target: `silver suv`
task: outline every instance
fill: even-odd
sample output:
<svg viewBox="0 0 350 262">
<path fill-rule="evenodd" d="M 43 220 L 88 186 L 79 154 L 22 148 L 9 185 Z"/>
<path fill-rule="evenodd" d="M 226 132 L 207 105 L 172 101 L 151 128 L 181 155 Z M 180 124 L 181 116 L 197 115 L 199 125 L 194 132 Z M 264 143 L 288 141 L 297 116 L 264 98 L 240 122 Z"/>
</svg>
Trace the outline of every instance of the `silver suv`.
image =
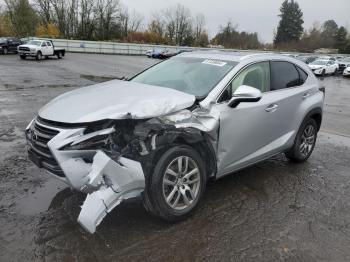
<svg viewBox="0 0 350 262">
<path fill-rule="evenodd" d="M 36 165 L 43 168 L 75 189 L 87 193 L 78 221 L 88 231 L 93 233 L 104 217 L 124 199 L 141 196 L 147 211 L 168 221 L 177 221 L 186 217 L 197 205 L 205 189 L 208 179 L 217 179 L 280 153 L 284 153 L 291 161 L 300 162 L 307 160 L 313 151 L 321 122 L 325 92 L 307 65 L 293 58 L 270 54 L 241 55 L 236 53 L 218 52 L 192 52 L 179 55 L 154 66 L 126 81 L 115 80 L 83 88 L 61 95 L 42 108 L 26 129 L 29 157 Z"/>
</svg>

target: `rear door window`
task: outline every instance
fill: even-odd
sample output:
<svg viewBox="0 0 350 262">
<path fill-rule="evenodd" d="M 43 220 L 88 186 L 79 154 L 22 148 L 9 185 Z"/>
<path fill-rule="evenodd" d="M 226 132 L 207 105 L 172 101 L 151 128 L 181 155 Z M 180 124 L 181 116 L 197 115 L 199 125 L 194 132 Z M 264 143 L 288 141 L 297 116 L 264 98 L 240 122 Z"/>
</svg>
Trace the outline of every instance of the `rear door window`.
<svg viewBox="0 0 350 262">
<path fill-rule="evenodd" d="M 285 61 L 272 61 L 271 64 L 271 91 L 284 89 L 287 88 L 298 86 L 300 85 L 299 73 L 296 68 L 293 64 Z"/>
</svg>

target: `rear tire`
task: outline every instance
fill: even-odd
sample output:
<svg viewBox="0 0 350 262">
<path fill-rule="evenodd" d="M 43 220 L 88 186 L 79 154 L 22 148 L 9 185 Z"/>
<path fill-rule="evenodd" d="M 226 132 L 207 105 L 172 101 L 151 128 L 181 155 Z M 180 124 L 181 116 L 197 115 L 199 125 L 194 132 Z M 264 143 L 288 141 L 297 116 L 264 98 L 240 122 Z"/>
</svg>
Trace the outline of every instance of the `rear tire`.
<svg viewBox="0 0 350 262">
<path fill-rule="evenodd" d="M 164 153 L 157 162 L 150 180 L 149 185 L 144 194 L 144 206 L 149 213 L 154 216 L 158 216 L 167 221 L 172 222 L 183 220 L 195 209 L 205 189 L 206 183 L 206 172 L 204 163 L 199 154 L 192 148 L 185 145 L 173 147 Z"/>
<path fill-rule="evenodd" d="M 36 60 L 42 60 L 42 54 L 39 50 L 36 55 Z"/>
<path fill-rule="evenodd" d="M 8 54 L 8 49 L 7 48 L 3 48 L 3 54 L 6 55 Z"/>
<path fill-rule="evenodd" d="M 57 58 L 60 59 L 62 59 L 62 53 L 60 52 L 57 53 Z"/>
<path fill-rule="evenodd" d="M 307 160 L 311 155 L 314 149 L 316 142 L 317 138 L 318 126 L 315 120 L 311 118 L 306 118 L 308 119 L 304 120 L 299 129 L 292 148 L 287 152 L 285 154 L 287 158 L 294 162 L 303 162 Z"/>
</svg>

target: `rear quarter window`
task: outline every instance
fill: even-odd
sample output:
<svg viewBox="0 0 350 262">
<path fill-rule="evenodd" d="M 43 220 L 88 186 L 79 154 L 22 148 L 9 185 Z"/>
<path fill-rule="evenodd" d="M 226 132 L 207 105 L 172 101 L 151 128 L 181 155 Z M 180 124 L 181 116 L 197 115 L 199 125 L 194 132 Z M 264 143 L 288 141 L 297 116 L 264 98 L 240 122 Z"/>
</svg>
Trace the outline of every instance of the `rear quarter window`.
<svg viewBox="0 0 350 262">
<path fill-rule="evenodd" d="M 300 79 L 299 84 L 302 85 L 303 85 L 308 77 L 308 75 L 304 70 L 297 66 L 296 65 L 297 71 L 298 69 Z"/>
<path fill-rule="evenodd" d="M 298 86 L 300 85 L 300 80 L 299 73 L 294 64 L 284 61 L 272 61 L 271 64 L 271 91 L 284 89 L 287 88 Z"/>
</svg>

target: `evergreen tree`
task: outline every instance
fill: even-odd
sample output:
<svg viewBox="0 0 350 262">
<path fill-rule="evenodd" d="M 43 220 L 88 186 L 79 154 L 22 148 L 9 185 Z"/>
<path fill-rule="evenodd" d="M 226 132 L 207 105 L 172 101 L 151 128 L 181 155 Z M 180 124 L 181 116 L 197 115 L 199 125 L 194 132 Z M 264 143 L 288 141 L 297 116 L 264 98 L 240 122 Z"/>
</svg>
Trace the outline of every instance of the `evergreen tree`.
<svg viewBox="0 0 350 262">
<path fill-rule="evenodd" d="M 347 29 L 346 31 L 345 27 L 341 26 L 338 30 L 337 33 L 335 37 L 335 47 L 339 49 L 340 49 L 344 48 L 347 44 Z"/>
<path fill-rule="evenodd" d="M 295 41 L 293 42 L 299 41 L 303 33 L 303 13 L 299 6 L 299 4 L 293 0 L 289 1 L 290 0 L 285 0 L 282 4 L 280 10 L 281 14 L 279 15 L 281 18 L 277 29 L 277 33 L 274 40 L 274 44 L 289 43 L 287 42 Z"/>
<path fill-rule="evenodd" d="M 336 43 L 336 38 L 338 30 L 338 26 L 336 22 L 333 20 L 329 20 L 325 21 L 322 27 L 322 40 L 325 48 L 331 48 L 335 47 Z"/>
</svg>

